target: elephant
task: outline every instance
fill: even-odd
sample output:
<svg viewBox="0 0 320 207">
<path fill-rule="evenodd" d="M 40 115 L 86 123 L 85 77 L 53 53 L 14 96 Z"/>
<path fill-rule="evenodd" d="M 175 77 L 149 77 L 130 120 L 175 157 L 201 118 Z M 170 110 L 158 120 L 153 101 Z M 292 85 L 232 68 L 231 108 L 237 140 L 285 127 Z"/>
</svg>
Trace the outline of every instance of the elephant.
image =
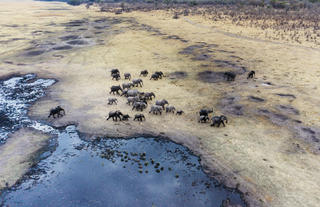
<svg viewBox="0 0 320 207">
<path fill-rule="evenodd" d="M 111 71 L 111 75 L 116 74 L 120 74 L 120 71 L 117 69 L 112 69 Z"/>
<path fill-rule="evenodd" d="M 108 98 L 108 104 L 110 105 L 117 104 L 117 102 L 118 102 L 116 98 Z"/>
<path fill-rule="evenodd" d="M 52 115 L 53 118 L 57 118 L 54 116 L 57 115 L 59 117 L 65 115 L 65 111 L 61 106 L 57 106 L 56 108 L 50 110 L 50 112 L 48 117 L 49 119 Z M 60 113 L 63 112 L 63 114 Z"/>
<path fill-rule="evenodd" d="M 158 75 L 161 80 L 164 75 L 163 72 L 159 71 L 155 71 L 157 72 L 153 73 Z"/>
<path fill-rule="evenodd" d="M 250 71 L 248 74 L 247 79 L 251 79 L 249 78 L 253 79 L 255 76 L 255 71 Z"/>
<path fill-rule="evenodd" d="M 159 79 L 159 75 L 154 73 L 154 74 L 151 75 L 150 80 L 154 79 L 152 80 L 158 80 Z"/>
<path fill-rule="evenodd" d="M 127 100 L 127 104 L 129 104 L 129 105 L 134 103 L 140 101 L 140 98 L 137 96 L 133 97 L 128 97 Z"/>
<path fill-rule="evenodd" d="M 126 114 L 122 116 L 122 121 L 128 121 L 130 119 L 128 118 L 132 118 L 127 114 Z"/>
<path fill-rule="evenodd" d="M 221 116 L 213 116 L 211 120 L 212 120 L 212 122 L 211 126 L 216 126 L 217 124 L 217 127 L 220 127 L 221 123 L 225 128 L 225 124 L 224 121 L 226 121 L 226 124 L 228 122 L 227 117 L 223 115 Z"/>
<path fill-rule="evenodd" d="M 138 111 L 143 111 L 146 107 L 147 109 L 147 104 L 143 102 L 135 102 L 133 105 L 133 106 L 132 110 L 136 109 Z"/>
<path fill-rule="evenodd" d="M 138 87 L 138 86 L 142 87 L 143 86 L 143 82 L 142 79 L 133 79 L 132 82 L 133 86 Z"/>
<path fill-rule="evenodd" d="M 167 104 L 169 104 L 167 100 L 163 99 L 161 100 L 157 100 L 155 103 L 155 105 L 161 106 L 164 110 L 164 106 Z"/>
<path fill-rule="evenodd" d="M 140 95 L 140 92 L 138 90 L 134 89 L 129 89 L 131 90 L 124 90 L 122 94 L 120 95 L 123 96 L 124 95 L 126 97 L 134 97 Z"/>
<path fill-rule="evenodd" d="M 146 77 L 148 75 L 148 71 L 146 70 L 144 70 L 140 72 L 140 76 L 142 76 Z"/>
<path fill-rule="evenodd" d="M 202 116 L 207 116 L 211 113 L 213 113 L 213 109 L 202 109 L 199 111 L 199 115 Z"/>
<path fill-rule="evenodd" d="M 205 122 L 209 121 L 209 117 L 207 116 L 203 116 L 203 115 L 199 117 L 199 121 L 197 122 L 202 123 L 207 123 Z"/>
<path fill-rule="evenodd" d="M 174 113 L 176 109 L 175 108 L 174 106 L 166 106 L 166 113 L 170 112 Z"/>
<path fill-rule="evenodd" d="M 114 78 L 117 82 L 120 78 L 121 80 L 120 74 L 118 73 L 110 75 L 112 76 L 112 80 L 114 80 Z"/>
<path fill-rule="evenodd" d="M 144 115 L 142 114 L 136 114 L 134 118 L 134 122 L 135 120 L 140 121 L 146 120 Z"/>
<path fill-rule="evenodd" d="M 123 89 L 127 89 L 125 88 L 129 89 L 134 86 L 133 85 L 132 83 L 123 83 L 122 86 Z"/>
<path fill-rule="evenodd" d="M 129 73 L 124 73 L 125 80 L 126 79 L 131 80 L 131 74 Z"/>
<path fill-rule="evenodd" d="M 112 94 L 118 93 L 116 94 L 120 95 L 119 91 L 122 91 L 123 93 L 123 91 L 120 85 L 116 86 L 111 86 L 111 90 L 109 94 L 114 93 Z"/>
<path fill-rule="evenodd" d="M 162 114 L 162 110 L 163 110 L 161 106 L 157 105 L 152 105 L 150 110 L 149 113 L 153 112 L 151 113 L 158 115 L 159 112 L 160 116 Z"/>
<path fill-rule="evenodd" d="M 118 117 L 121 122 L 123 114 L 118 110 L 116 111 L 110 111 L 109 114 L 108 118 L 105 120 L 109 120 L 111 117 L 113 120 L 114 121 L 118 121 Z"/>
<path fill-rule="evenodd" d="M 176 113 L 176 115 L 181 115 L 185 112 L 182 110 L 177 110 Z"/>
<path fill-rule="evenodd" d="M 154 93 L 152 92 L 146 92 L 145 94 L 145 98 L 149 100 L 152 100 L 154 96 L 154 99 L 156 97 Z"/>
<path fill-rule="evenodd" d="M 224 78 L 228 81 L 234 81 L 236 76 L 236 74 L 232 72 L 225 72 L 224 74 Z"/>
</svg>

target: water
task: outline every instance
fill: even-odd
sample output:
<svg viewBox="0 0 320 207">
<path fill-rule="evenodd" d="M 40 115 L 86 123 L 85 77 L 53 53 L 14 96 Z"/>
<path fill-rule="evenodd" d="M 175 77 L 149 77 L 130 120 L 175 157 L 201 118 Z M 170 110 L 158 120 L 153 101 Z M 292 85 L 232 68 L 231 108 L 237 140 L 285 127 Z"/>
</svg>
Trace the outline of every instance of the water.
<svg viewBox="0 0 320 207">
<path fill-rule="evenodd" d="M 29 172 L 28 179 L 15 189 L 5 192 L 1 197 L 3 204 L 12 207 L 19 206 L 66 206 L 70 207 L 101 206 L 153 206 L 202 206 L 219 207 L 222 201 L 228 197 L 234 204 L 243 204 L 238 193 L 224 188 L 215 181 L 207 176 L 202 170 L 197 157 L 191 154 L 189 150 L 182 146 L 169 141 L 150 138 L 118 139 L 102 139 L 98 141 L 88 142 L 81 140 L 74 126 L 68 126 L 65 131 L 59 134 L 57 149 L 47 158 L 42 161 Z"/>
<path fill-rule="evenodd" d="M 32 103 L 45 95 L 45 89 L 54 84 L 56 80 L 50 79 L 37 79 L 36 74 L 28 74 L 26 75 L 13 77 L 7 80 L 0 81 L 0 144 L 4 144 L 9 134 L 14 132 L 23 127 L 30 127 L 38 129 L 45 127 L 43 130 L 48 131 L 49 126 L 45 126 L 39 122 L 30 120 L 27 115 L 28 109 Z"/>
<path fill-rule="evenodd" d="M 33 73 L 20 77 L 13 77 L 0 83 L 0 106 L 3 116 L 7 117 L 5 124 L 1 123 L 1 139 L 5 141 L 9 134 L 22 127 L 31 127 L 37 130 L 56 136 L 50 140 L 48 149 L 40 155 L 38 164 L 31 168 L 17 185 L 0 193 L 0 206 L 25 207 L 66 206 L 70 207 L 101 206 L 115 206 L 119 207 L 126 206 L 195 206 L 199 207 L 203 206 L 218 207 L 224 199 L 229 198 L 232 204 L 239 204 L 244 205 L 239 193 L 225 188 L 213 179 L 208 177 L 202 170 L 198 157 L 194 156 L 187 148 L 167 140 L 150 138 L 116 139 L 101 138 L 90 142 L 80 138 L 75 126 L 68 126 L 64 129 L 58 130 L 38 121 L 30 120 L 27 114 L 28 108 L 32 102 L 45 95 L 45 89 L 56 82 L 50 79 L 37 79 Z"/>
</svg>

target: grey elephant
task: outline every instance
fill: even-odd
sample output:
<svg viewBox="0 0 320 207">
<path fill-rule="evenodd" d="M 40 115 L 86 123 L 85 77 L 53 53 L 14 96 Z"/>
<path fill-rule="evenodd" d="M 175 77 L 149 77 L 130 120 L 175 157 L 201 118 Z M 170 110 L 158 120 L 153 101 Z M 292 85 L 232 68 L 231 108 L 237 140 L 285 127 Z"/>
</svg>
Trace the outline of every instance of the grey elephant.
<svg viewBox="0 0 320 207">
<path fill-rule="evenodd" d="M 125 80 L 126 79 L 131 80 L 131 74 L 129 73 L 124 73 Z"/>
<path fill-rule="evenodd" d="M 174 113 L 176 109 L 175 108 L 174 106 L 166 106 L 166 113 L 172 112 L 173 113 Z"/>
<path fill-rule="evenodd" d="M 152 92 L 146 92 L 144 96 L 145 96 L 146 99 L 151 100 L 156 97 L 154 93 Z"/>
<path fill-rule="evenodd" d="M 122 86 L 123 89 L 129 89 L 134 86 L 133 85 L 132 83 L 123 83 Z"/>
<path fill-rule="evenodd" d="M 134 118 L 134 122 L 135 120 L 140 121 L 146 120 L 145 116 L 142 114 L 136 114 Z"/>
<path fill-rule="evenodd" d="M 136 102 L 140 101 L 140 98 L 137 96 L 133 97 L 127 97 L 127 104 L 130 105 Z"/>
<path fill-rule="evenodd" d="M 147 104 L 143 102 L 135 102 L 133 105 L 132 111 L 133 109 L 134 111 L 134 109 L 138 111 L 143 111 L 146 107 L 147 109 Z"/>
<path fill-rule="evenodd" d="M 143 86 L 143 82 L 142 79 L 133 79 L 132 82 L 133 86 L 138 87 L 138 86 L 142 87 Z"/>
<path fill-rule="evenodd" d="M 134 97 L 139 95 L 141 93 L 137 90 L 135 89 L 131 89 L 129 90 L 124 90 L 122 94 L 121 95 L 121 96 L 130 97 Z"/>
<path fill-rule="evenodd" d="M 108 98 L 108 104 L 110 105 L 117 104 L 117 99 L 115 98 Z"/>
<path fill-rule="evenodd" d="M 113 94 L 118 93 L 116 94 L 120 95 L 119 91 L 123 91 L 120 85 L 116 86 L 111 86 L 111 89 L 110 94 L 113 93 Z"/>
<path fill-rule="evenodd" d="M 157 115 L 160 114 L 161 115 L 162 114 L 162 110 L 163 110 L 161 106 L 157 105 L 152 105 L 150 110 L 149 113 L 152 113 Z"/>
<path fill-rule="evenodd" d="M 217 127 L 220 127 L 221 123 L 225 128 L 225 124 L 224 122 L 228 123 L 227 117 L 223 115 L 219 116 L 213 116 L 211 120 L 212 120 L 212 122 L 211 126 L 216 126 L 217 124 Z"/>
<path fill-rule="evenodd" d="M 111 117 L 113 120 L 114 121 L 118 121 L 119 118 L 120 122 L 123 115 L 119 110 L 116 111 L 110 111 L 109 114 L 108 118 L 105 120 L 109 120 Z"/>
<path fill-rule="evenodd" d="M 168 104 L 169 104 L 167 100 L 163 99 L 161 100 L 157 100 L 155 103 L 155 105 L 161 106 L 164 110 L 165 105 Z"/>
</svg>

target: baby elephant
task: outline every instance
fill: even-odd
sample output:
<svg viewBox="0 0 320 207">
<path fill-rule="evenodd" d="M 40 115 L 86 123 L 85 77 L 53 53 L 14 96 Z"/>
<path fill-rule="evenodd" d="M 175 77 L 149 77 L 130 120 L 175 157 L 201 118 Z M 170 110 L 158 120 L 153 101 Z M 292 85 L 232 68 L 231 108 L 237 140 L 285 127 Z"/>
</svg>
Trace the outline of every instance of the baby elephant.
<svg viewBox="0 0 320 207">
<path fill-rule="evenodd" d="M 65 115 L 65 111 L 61 106 L 57 106 L 56 108 L 50 110 L 50 113 L 48 117 L 49 119 L 52 115 L 53 118 L 57 118 L 55 116 L 56 114 L 58 118 L 59 117 Z M 60 113 L 63 112 L 63 114 Z"/>
<path fill-rule="evenodd" d="M 117 99 L 115 98 L 108 98 L 108 105 L 112 105 L 115 104 L 117 105 Z"/>
<path fill-rule="evenodd" d="M 197 122 L 202 123 L 207 123 L 205 122 L 209 121 L 209 117 L 207 116 L 202 115 L 202 116 L 199 117 L 199 121 Z"/>
<path fill-rule="evenodd" d="M 148 71 L 146 70 L 144 70 L 140 72 L 140 76 L 142 76 L 146 77 L 148 75 Z"/>
<path fill-rule="evenodd" d="M 226 116 L 222 115 L 220 116 L 213 116 L 211 120 L 212 120 L 212 122 L 211 126 L 216 126 L 217 124 L 217 127 L 220 127 L 221 123 L 225 128 L 225 124 L 224 122 L 228 123 L 228 120 Z"/>
<path fill-rule="evenodd" d="M 253 79 L 255 76 L 255 71 L 250 71 L 248 74 L 247 79 Z"/>
<path fill-rule="evenodd" d="M 122 116 L 122 121 L 128 121 L 130 119 L 128 118 L 132 118 L 127 114 L 126 114 Z"/>
<path fill-rule="evenodd" d="M 125 80 L 126 79 L 131 80 L 131 74 L 129 73 L 124 73 Z"/>
<path fill-rule="evenodd" d="M 166 106 L 166 113 L 170 112 L 174 113 L 176 109 L 175 108 L 174 106 Z"/>
<path fill-rule="evenodd" d="M 181 115 L 185 112 L 181 110 L 177 110 L 176 113 L 176 115 Z"/>
<path fill-rule="evenodd" d="M 143 122 L 141 121 L 146 120 L 144 115 L 142 114 L 136 114 L 134 118 L 134 122 L 135 120 L 140 121 Z"/>
</svg>

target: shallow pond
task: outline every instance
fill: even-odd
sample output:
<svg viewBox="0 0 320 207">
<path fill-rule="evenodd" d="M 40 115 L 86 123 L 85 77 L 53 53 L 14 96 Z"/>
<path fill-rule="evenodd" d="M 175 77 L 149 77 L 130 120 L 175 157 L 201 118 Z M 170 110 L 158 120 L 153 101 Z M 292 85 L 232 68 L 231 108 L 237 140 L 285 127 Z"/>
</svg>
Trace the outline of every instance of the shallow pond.
<svg viewBox="0 0 320 207">
<path fill-rule="evenodd" d="M 220 206 L 221 202 L 228 197 L 235 204 L 243 204 L 238 193 L 224 188 L 215 181 L 207 176 L 202 170 L 197 157 L 193 155 L 185 147 L 169 141 L 150 138 L 118 139 L 104 139 L 88 142 L 81 140 L 74 126 L 68 126 L 65 131 L 60 133 L 58 139 L 58 146 L 51 156 L 49 151 L 39 156 L 46 157 L 27 174 L 28 178 L 19 186 L 2 194 L 2 203 L 11 207 L 18 206 L 116 206 L 214 206 Z"/>
</svg>

